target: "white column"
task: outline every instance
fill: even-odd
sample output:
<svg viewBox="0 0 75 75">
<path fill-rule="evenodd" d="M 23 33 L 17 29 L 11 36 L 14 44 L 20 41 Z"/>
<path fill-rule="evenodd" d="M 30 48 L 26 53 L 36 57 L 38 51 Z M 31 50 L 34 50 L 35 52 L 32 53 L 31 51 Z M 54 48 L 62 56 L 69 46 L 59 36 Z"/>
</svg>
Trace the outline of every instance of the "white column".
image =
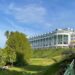
<svg viewBox="0 0 75 75">
<path fill-rule="evenodd" d="M 64 44 L 64 35 L 62 35 L 62 44 Z"/>
<path fill-rule="evenodd" d="M 58 45 L 58 35 L 56 35 L 56 45 Z"/>
</svg>

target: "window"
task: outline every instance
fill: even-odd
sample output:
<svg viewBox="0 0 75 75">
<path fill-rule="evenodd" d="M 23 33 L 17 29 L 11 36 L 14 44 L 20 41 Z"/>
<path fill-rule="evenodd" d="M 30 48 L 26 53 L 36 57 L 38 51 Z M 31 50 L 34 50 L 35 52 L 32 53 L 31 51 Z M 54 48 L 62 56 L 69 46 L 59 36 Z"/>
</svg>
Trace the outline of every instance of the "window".
<svg viewBox="0 0 75 75">
<path fill-rule="evenodd" d="M 58 35 L 58 44 L 62 44 L 62 35 Z"/>
<path fill-rule="evenodd" d="M 63 43 L 66 44 L 68 44 L 68 35 L 64 35 Z"/>
<path fill-rule="evenodd" d="M 56 34 L 54 37 L 54 46 L 56 43 Z"/>
</svg>

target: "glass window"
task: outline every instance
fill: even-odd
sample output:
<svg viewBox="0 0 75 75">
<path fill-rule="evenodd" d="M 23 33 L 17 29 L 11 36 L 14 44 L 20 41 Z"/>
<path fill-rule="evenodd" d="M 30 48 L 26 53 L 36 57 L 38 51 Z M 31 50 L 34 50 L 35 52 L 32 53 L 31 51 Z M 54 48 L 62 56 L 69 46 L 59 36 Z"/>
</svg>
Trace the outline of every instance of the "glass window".
<svg viewBox="0 0 75 75">
<path fill-rule="evenodd" d="M 49 37 L 49 45 L 51 45 L 51 37 Z"/>
<path fill-rule="evenodd" d="M 54 37 L 54 46 L 56 43 L 56 34 Z"/>
<path fill-rule="evenodd" d="M 58 35 L 58 44 L 62 44 L 62 35 Z"/>
<path fill-rule="evenodd" d="M 64 35 L 64 41 L 63 39 L 64 43 L 64 44 L 68 44 L 68 35 Z"/>
</svg>

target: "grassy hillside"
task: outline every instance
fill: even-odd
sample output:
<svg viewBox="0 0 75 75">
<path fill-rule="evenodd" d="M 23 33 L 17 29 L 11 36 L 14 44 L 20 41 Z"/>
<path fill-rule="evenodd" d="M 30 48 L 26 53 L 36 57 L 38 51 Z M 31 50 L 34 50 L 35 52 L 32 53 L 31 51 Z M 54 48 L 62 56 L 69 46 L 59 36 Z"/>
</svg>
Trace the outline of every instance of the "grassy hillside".
<svg viewBox="0 0 75 75">
<path fill-rule="evenodd" d="M 0 70 L 0 75 L 43 75 L 44 73 L 48 68 L 49 67 L 51 67 L 49 66 L 55 63 L 56 63 L 53 59 L 39 58 L 33 58 L 29 61 L 31 62 L 28 64 L 31 64 L 23 67 L 11 67 L 7 70 Z M 58 58 L 59 62 L 60 61 L 59 57 L 55 57 Z M 60 56 L 60 58 L 61 58 L 61 57 Z"/>
<path fill-rule="evenodd" d="M 61 62 L 53 64 L 54 65 L 49 66 L 49 67 L 45 72 L 43 75 L 61 75 L 59 74 L 58 73 L 61 68 L 60 65 L 62 64 L 62 60 Z"/>
<path fill-rule="evenodd" d="M 70 50 L 69 48 L 56 48 L 58 49 L 54 48 L 52 49 L 45 49 L 33 50 L 33 58 L 51 58 L 55 56 L 61 55 L 62 53 L 62 52 Z"/>
<path fill-rule="evenodd" d="M 30 59 L 29 65 L 22 67 L 11 67 L 7 70 L 0 70 L 0 75 L 55 75 L 60 69 L 60 65 L 62 64 L 62 60 L 65 60 L 63 59 L 64 57 L 65 56 L 61 55 L 63 51 L 67 51 L 66 50 L 68 51 L 70 49 L 48 49 L 46 50 L 34 50 L 33 53 L 33 58 Z"/>
</svg>

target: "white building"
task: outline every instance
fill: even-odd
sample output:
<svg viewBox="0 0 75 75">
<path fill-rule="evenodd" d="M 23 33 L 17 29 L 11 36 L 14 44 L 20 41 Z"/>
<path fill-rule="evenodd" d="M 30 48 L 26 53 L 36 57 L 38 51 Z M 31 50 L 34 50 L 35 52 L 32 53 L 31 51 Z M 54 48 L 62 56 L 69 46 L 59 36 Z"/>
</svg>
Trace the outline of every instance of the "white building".
<svg viewBox="0 0 75 75">
<path fill-rule="evenodd" d="M 37 36 L 29 38 L 29 40 L 31 44 L 33 49 L 44 48 L 52 48 L 57 47 L 55 48 L 59 47 L 63 47 L 61 48 L 66 47 L 71 47 L 69 46 L 73 47 L 71 46 L 75 47 L 75 30 L 69 28 L 65 29 L 57 29 L 54 31 L 50 33 L 51 32 Z"/>
</svg>

